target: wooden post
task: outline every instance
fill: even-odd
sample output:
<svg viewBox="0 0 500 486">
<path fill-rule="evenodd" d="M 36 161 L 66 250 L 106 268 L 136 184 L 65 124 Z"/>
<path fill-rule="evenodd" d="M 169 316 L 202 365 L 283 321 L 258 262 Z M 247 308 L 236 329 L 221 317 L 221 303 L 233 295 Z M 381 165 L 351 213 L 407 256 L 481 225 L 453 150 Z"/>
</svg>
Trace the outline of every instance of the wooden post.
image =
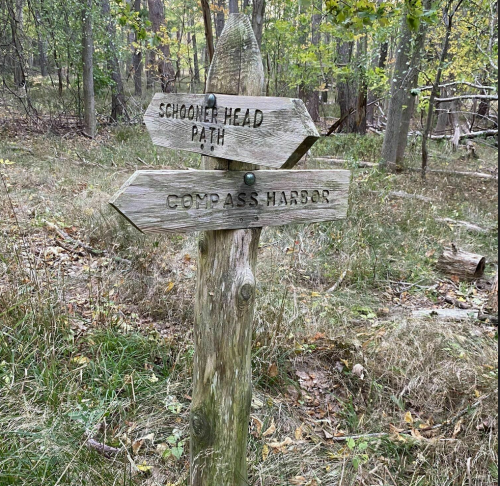
<svg viewBox="0 0 500 486">
<path fill-rule="evenodd" d="M 194 388 L 191 415 L 191 486 L 242 486 L 248 484 L 247 467 L 247 443 L 252 391 L 251 374 L 251 347 L 255 292 L 255 270 L 261 229 L 212 231 L 201 234 L 199 245 L 198 275 L 195 314 L 195 350 L 193 382 Z M 244 14 L 231 14 L 217 45 L 214 59 L 209 72 L 206 92 L 233 95 L 261 96 L 264 88 L 264 72 L 260 52 L 249 20 Z M 257 170 L 252 165 L 205 157 L 203 163 L 204 169 Z"/>
</svg>

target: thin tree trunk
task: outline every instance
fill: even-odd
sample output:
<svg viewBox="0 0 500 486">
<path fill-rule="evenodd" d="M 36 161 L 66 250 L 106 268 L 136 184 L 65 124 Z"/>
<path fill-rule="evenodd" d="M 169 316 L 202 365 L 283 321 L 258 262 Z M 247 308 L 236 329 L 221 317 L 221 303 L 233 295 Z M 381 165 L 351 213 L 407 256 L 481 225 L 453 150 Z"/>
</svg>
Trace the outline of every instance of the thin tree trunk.
<svg viewBox="0 0 500 486">
<path fill-rule="evenodd" d="M 172 65 L 170 47 L 168 44 L 162 44 L 159 49 L 160 51 L 159 56 L 156 61 L 157 72 L 161 82 L 162 92 L 167 93 L 171 93 L 173 90 L 176 77 L 176 73 Z M 149 12 L 150 20 L 152 24 L 153 31 L 160 34 L 162 26 L 165 24 L 165 8 L 163 0 L 148 0 Z"/>
<path fill-rule="evenodd" d="M 26 87 L 26 80 L 24 66 L 24 52 L 20 37 L 23 23 L 23 0 L 13 0 L 13 2 L 7 4 L 8 6 L 9 20 L 11 29 L 12 41 L 12 45 L 14 49 L 13 57 L 14 67 L 14 80 L 16 87 Z"/>
<path fill-rule="evenodd" d="M 311 22 L 312 28 L 312 46 L 318 47 L 321 40 L 321 36 L 320 27 L 322 19 L 322 2 L 316 2 L 315 8 L 313 13 Z M 313 121 L 318 122 L 320 121 L 320 110 L 319 93 L 314 87 L 307 90 L 306 99 L 306 105 Z"/>
<path fill-rule="evenodd" d="M 216 34 L 217 40 L 219 39 L 221 35 L 225 25 L 225 16 L 226 0 L 218 0 L 216 16 Z"/>
<path fill-rule="evenodd" d="M 206 44 L 206 48 L 208 55 L 208 61 L 211 62 L 214 56 L 214 51 L 215 47 L 212 22 L 210 7 L 208 0 L 201 0 L 202 9 L 204 21 L 205 32 Z M 204 71 L 207 72 L 207 70 Z"/>
<path fill-rule="evenodd" d="M 340 118 L 346 120 L 343 124 L 342 132 L 347 133 L 353 133 L 366 134 L 366 115 L 367 93 L 365 81 L 360 83 L 353 74 L 342 77 L 338 80 L 337 85 L 338 96 L 337 97 L 340 108 L 341 114 Z M 337 49 L 337 62 L 339 66 L 348 67 L 352 65 L 355 44 L 352 42 L 340 42 Z"/>
<path fill-rule="evenodd" d="M 191 21 L 191 26 L 193 30 L 191 34 L 193 52 L 194 72 L 194 79 L 195 83 L 199 83 L 200 81 L 200 67 L 198 49 L 198 45 L 196 33 L 194 29 L 194 20 Z"/>
<path fill-rule="evenodd" d="M 379 96 L 376 92 L 371 91 L 368 93 L 367 108 L 367 122 L 374 126 L 375 122 L 375 118 L 376 102 Z M 388 43 L 384 42 L 380 47 L 378 54 L 374 60 L 373 65 L 381 69 L 385 69 L 387 60 L 388 50 Z"/>
<path fill-rule="evenodd" d="M 37 10 L 34 14 L 36 19 L 35 25 L 37 34 L 38 48 L 40 71 L 42 77 L 46 77 L 48 74 L 47 49 L 46 41 L 43 38 L 41 30 L 41 23 L 40 14 Z"/>
<path fill-rule="evenodd" d="M 124 118 L 128 119 L 124 89 L 117 52 L 115 40 L 116 40 L 116 27 L 111 16 L 111 9 L 109 0 L 101 0 L 101 7 L 103 18 L 106 23 L 107 37 L 107 48 L 108 66 L 113 84 L 112 88 L 112 107 L 110 117 L 110 122 L 115 122 Z"/>
<path fill-rule="evenodd" d="M 96 136 L 96 121 L 95 104 L 94 81 L 93 59 L 94 49 L 92 10 L 92 0 L 84 0 L 82 11 L 83 15 L 83 80 L 84 102 L 84 123 L 86 134 L 92 138 Z"/>
<path fill-rule="evenodd" d="M 263 46 L 262 45 L 264 26 L 266 5 L 266 0 L 253 0 L 253 4 L 252 23 L 254 33 L 256 37 L 259 49 Z"/>
<path fill-rule="evenodd" d="M 435 100 L 439 94 L 439 87 L 448 54 L 453 24 L 454 17 L 464 0 L 460 0 L 455 8 L 453 13 L 450 13 L 453 1 L 450 0 L 445 8 L 444 17 L 446 25 L 446 34 L 435 81 L 429 101 L 429 108 L 426 126 L 423 136 L 422 147 L 422 178 L 425 178 L 428 166 L 429 153 L 428 150 L 428 141 L 431 134 L 435 104 Z"/>
<path fill-rule="evenodd" d="M 143 56 L 142 47 L 137 45 L 134 47 L 133 62 L 134 84 L 135 96 L 142 97 L 142 82 L 143 60 Z M 134 12 L 139 13 L 141 12 L 141 0 L 134 0 Z M 138 42 L 137 36 L 134 33 L 134 43 Z"/>
<path fill-rule="evenodd" d="M 255 273 L 261 229 L 205 232 L 200 238 L 199 247 L 197 293 L 195 309 L 195 350 L 191 415 L 191 486 L 248 486 L 247 461 L 247 448 L 248 430 L 251 408 L 252 384 L 251 349 L 255 294 Z M 264 72 L 260 54 L 248 17 L 239 14 L 230 16 L 217 46 L 217 52 L 211 67 L 206 92 L 248 96 L 261 96 L 264 86 Z M 206 157 L 203 163 L 205 169 L 255 170 L 255 166 Z"/>
</svg>

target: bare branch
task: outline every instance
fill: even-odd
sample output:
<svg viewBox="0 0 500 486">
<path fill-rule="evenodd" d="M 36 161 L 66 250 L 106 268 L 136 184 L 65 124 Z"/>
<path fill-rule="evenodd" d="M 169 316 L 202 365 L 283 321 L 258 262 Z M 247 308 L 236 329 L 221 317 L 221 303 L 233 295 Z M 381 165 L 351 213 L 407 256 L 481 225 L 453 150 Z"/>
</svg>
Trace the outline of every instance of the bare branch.
<svg viewBox="0 0 500 486">
<path fill-rule="evenodd" d="M 478 99 L 485 100 L 498 101 L 498 95 L 475 95 L 469 94 L 471 95 L 465 95 L 447 98 L 435 98 L 435 102 L 437 103 L 441 103 L 457 101 L 465 100 L 470 99 Z"/>
<path fill-rule="evenodd" d="M 496 87 L 492 86 L 485 86 L 478 84 L 473 83 L 464 81 L 456 81 L 458 82 L 453 82 L 439 85 L 439 88 L 446 88 L 461 85 L 465 85 L 474 88 L 482 90 L 491 91 L 496 91 L 497 89 Z M 432 90 L 434 86 L 427 86 L 419 88 L 420 91 L 425 91 Z"/>
</svg>

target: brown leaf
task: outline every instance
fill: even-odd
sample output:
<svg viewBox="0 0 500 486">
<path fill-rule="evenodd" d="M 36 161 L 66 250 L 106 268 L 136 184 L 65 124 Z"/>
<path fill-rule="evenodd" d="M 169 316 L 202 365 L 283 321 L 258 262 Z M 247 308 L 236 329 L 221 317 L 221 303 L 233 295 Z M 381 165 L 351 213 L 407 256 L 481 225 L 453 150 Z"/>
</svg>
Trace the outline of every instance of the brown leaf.
<svg viewBox="0 0 500 486">
<path fill-rule="evenodd" d="M 302 426 L 296 429 L 295 434 L 295 438 L 298 442 L 299 441 L 303 440 L 303 424 Z"/>
<path fill-rule="evenodd" d="M 263 437 L 268 437 L 273 435 L 276 431 L 276 427 L 273 419 L 270 427 L 264 432 Z"/>
<path fill-rule="evenodd" d="M 254 416 L 252 416 L 251 419 L 252 421 L 255 425 L 256 430 L 254 434 L 252 434 L 256 437 L 261 437 L 262 433 L 263 423 L 261 420 Z"/>
<path fill-rule="evenodd" d="M 460 432 L 461 432 L 462 428 L 463 420 L 460 420 L 455 426 L 453 434 L 453 439 L 456 439 Z"/>
<path fill-rule="evenodd" d="M 278 367 L 276 363 L 272 363 L 269 367 L 268 369 L 268 373 L 269 377 L 274 378 L 275 378 L 279 375 L 279 371 Z"/>
<path fill-rule="evenodd" d="M 134 455 L 137 455 L 144 443 L 144 439 L 140 439 L 135 441 L 132 443 L 132 450 Z"/>
</svg>

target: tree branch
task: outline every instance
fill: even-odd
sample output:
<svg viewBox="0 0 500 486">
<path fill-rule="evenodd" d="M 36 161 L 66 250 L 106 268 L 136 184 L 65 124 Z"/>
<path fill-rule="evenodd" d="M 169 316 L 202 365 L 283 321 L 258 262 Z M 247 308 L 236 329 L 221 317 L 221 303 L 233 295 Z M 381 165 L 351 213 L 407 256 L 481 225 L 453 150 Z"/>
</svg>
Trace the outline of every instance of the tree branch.
<svg viewBox="0 0 500 486">
<path fill-rule="evenodd" d="M 485 100 L 498 101 L 498 95 L 474 95 L 471 94 L 467 95 L 463 95 L 454 97 L 446 98 L 435 98 L 435 102 L 438 103 L 445 103 L 470 99 L 476 99 Z"/>
</svg>

